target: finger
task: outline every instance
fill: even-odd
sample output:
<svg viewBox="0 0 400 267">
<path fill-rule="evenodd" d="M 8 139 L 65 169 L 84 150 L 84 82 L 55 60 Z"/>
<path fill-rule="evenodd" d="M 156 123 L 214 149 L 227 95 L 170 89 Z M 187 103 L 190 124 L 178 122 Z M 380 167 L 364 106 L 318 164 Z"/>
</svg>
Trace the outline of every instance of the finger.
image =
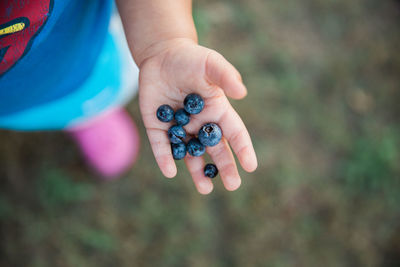
<svg viewBox="0 0 400 267">
<path fill-rule="evenodd" d="M 240 74 L 233 65 L 226 60 L 223 56 L 218 53 L 214 51 L 210 51 L 207 57 L 206 64 L 206 77 L 209 82 L 216 85 L 224 90 L 226 94 L 230 97 L 235 99 L 239 99 L 244 98 L 247 94 L 247 90 L 242 81 Z"/>
<path fill-rule="evenodd" d="M 222 138 L 221 142 L 217 145 L 213 147 L 207 147 L 207 153 L 209 153 L 211 157 L 218 169 L 223 183 L 226 189 L 230 191 L 233 191 L 240 187 L 241 181 L 237 168 L 236 163 L 231 150 L 225 138 Z"/>
<path fill-rule="evenodd" d="M 257 159 L 251 139 L 249 134 L 242 120 L 235 110 L 230 106 L 221 118 L 219 124 L 223 132 L 224 137 L 228 140 L 230 145 L 238 158 L 240 163 L 244 170 L 248 172 L 252 172 L 256 170 L 258 164 Z"/>
<path fill-rule="evenodd" d="M 210 194 L 213 189 L 213 184 L 210 179 L 210 178 L 205 177 L 204 172 L 204 159 L 201 157 L 195 157 L 188 155 L 185 158 L 185 162 L 191 175 L 195 185 L 199 193 L 204 194 Z"/>
<path fill-rule="evenodd" d="M 164 130 L 160 129 L 153 128 L 151 129 L 147 129 L 147 133 L 152 149 L 154 155 L 158 165 L 163 175 L 169 178 L 173 178 L 177 173 L 177 169 L 174 161 L 172 156 L 171 147 L 170 143 Z"/>
</svg>

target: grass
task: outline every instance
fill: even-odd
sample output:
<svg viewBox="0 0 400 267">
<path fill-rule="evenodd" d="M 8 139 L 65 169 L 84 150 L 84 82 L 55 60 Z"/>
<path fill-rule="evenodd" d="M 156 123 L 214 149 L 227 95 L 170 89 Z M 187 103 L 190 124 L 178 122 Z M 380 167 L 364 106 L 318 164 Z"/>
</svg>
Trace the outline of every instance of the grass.
<svg viewBox="0 0 400 267">
<path fill-rule="evenodd" d="M 247 266 L 400 266 L 400 187 L 399 82 L 398 71 L 400 67 L 398 21 L 399 7 L 396 1 L 352 0 L 303 0 L 299 1 L 225 0 L 218 1 L 204 0 L 195 3 L 194 14 L 201 43 L 222 52 L 242 73 L 250 94 L 244 101 L 231 101 L 243 118 L 252 136 L 260 162 L 257 172 L 250 174 L 242 172 L 243 186 L 236 192 L 226 192 L 218 180 L 214 192 L 207 197 L 197 194 L 183 163 L 179 163 L 179 175 L 173 180 L 164 179 L 156 166 L 144 132 L 141 126 L 142 145 L 140 159 L 125 178 L 112 183 L 99 182 L 86 167 L 73 143 L 61 133 L 28 133 L 0 132 L 0 266 Z M 138 124 L 142 126 L 136 99 L 128 107 Z"/>
</svg>

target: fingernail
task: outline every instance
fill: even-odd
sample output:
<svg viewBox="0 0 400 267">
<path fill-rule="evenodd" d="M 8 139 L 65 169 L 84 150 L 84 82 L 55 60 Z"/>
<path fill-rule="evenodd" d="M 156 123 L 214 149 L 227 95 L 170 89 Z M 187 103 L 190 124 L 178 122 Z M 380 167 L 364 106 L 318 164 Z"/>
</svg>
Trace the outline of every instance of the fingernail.
<svg viewBox="0 0 400 267">
<path fill-rule="evenodd" d="M 241 181 L 241 180 L 235 177 L 228 177 L 226 178 L 227 188 L 228 190 L 233 191 L 240 187 Z"/>
<path fill-rule="evenodd" d="M 209 186 L 211 185 L 207 182 L 203 181 L 204 182 L 199 182 L 198 187 L 199 187 L 199 191 L 204 194 L 207 194 L 211 192 L 212 190 L 212 186 Z M 211 187 L 211 191 L 210 189 Z"/>
<path fill-rule="evenodd" d="M 176 168 L 174 166 L 168 165 L 167 169 L 165 171 L 165 176 L 168 178 L 174 178 L 176 175 Z"/>
</svg>

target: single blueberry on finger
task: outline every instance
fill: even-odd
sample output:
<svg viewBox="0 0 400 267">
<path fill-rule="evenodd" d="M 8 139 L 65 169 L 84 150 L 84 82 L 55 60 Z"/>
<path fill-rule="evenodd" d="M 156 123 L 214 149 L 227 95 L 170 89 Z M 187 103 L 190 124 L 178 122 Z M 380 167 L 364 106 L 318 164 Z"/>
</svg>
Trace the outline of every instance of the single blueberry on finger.
<svg viewBox="0 0 400 267">
<path fill-rule="evenodd" d="M 158 108 L 156 113 L 159 120 L 163 122 L 169 122 L 173 119 L 174 113 L 173 109 L 168 105 L 163 105 Z"/>
<path fill-rule="evenodd" d="M 187 151 L 186 146 L 184 142 L 180 142 L 182 143 L 175 144 L 171 144 L 171 148 L 173 157 L 175 160 L 179 160 L 183 159 L 186 155 Z"/>
<path fill-rule="evenodd" d="M 218 174 L 218 170 L 216 166 L 217 165 L 211 164 L 206 164 L 206 166 L 204 168 L 204 173 L 206 177 L 213 178 Z"/>
<path fill-rule="evenodd" d="M 201 143 L 206 146 L 213 146 L 217 145 L 220 141 L 222 137 L 222 132 L 220 128 L 217 124 L 213 123 L 207 123 L 201 127 L 198 133 L 198 137 Z"/>
<path fill-rule="evenodd" d="M 190 139 L 187 145 L 187 149 L 188 153 L 192 156 L 198 157 L 203 155 L 205 152 L 205 146 L 200 142 L 198 138 L 194 138 Z"/>
<path fill-rule="evenodd" d="M 170 127 L 168 131 L 168 137 L 171 143 L 176 144 L 183 142 L 183 141 L 186 137 L 186 133 L 182 126 L 178 125 L 173 125 L 175 126 Z"/>
<path fill-rule="evenodd" d="M 190 114 L 188 113 L 183 109 L 180 109 L 176 111 L 174 115 L 175 120 L 178 125 L 182 125 L 183 126 L 188 124 L 190 120 Z"/>
<path fill-rule="evenodd" d="M 192 94 L 187 95 L 184 100 L 184 109 L 190 114 L 197 114 L 201 112 L 203 110 L 204 106 L 204 101 L 200 95 L 192 93 Z"/>
</svg>

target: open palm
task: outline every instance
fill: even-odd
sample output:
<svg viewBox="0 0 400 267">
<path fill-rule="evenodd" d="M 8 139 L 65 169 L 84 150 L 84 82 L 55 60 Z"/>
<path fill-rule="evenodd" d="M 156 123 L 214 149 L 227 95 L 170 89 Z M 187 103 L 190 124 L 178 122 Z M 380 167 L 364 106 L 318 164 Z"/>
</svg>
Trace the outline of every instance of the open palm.
<svg viewBox="0 0 400 267">
<path fill-rule="evenodd" d="M 195 135 L 200 127 L 207 122 L 215 122 L 221 127 L 224 136 L 219 144 L 213 147 L 207 147 L 206 151 L 211 157 L 218 168 L 223 183 L 227 190 L 235 190 L 240 186 L 241 181 L 229 143 L 238 158 L 243 169 L 251 173 L 257 166 L 257 159 L 247 129 L 239 116 L 230 104 L 226 96 L 236 99 L 243 98 L 246 94 L 246 90 L 236 69 L 219 54 L 214 51 L 198 45 L 192 41 L 184 39 L 176 39 L 165 42 L 161 48 L 142 63 L 140 69 L 139 99 L 142 116 L 155 158 L 163 174 L 167 177 L 171 178 L 175 176 L 177 172 L 176 166 L 172 156 L 170 144 L 166 133 L 172 123 L 163 123 L 156 118 L 156 109 L 163 104 L 168 104 L 175 110 L 183 107 L 183 100 L 189 93 L 196 93 L 202 96 L 205 102 L 205 107 L 200 114 L 192 115 L 189 125 L 183 126 L 189 135 Z M 203 169 L 205 164 L 203 157 L 193 157 L 188 154 L 185 158 L 185 162 L 192 177 L 198 191 L 203 194 L 207 194 L 212 191 L 213 185 L 210 179 L 204 176 Z"/>
</svg>

